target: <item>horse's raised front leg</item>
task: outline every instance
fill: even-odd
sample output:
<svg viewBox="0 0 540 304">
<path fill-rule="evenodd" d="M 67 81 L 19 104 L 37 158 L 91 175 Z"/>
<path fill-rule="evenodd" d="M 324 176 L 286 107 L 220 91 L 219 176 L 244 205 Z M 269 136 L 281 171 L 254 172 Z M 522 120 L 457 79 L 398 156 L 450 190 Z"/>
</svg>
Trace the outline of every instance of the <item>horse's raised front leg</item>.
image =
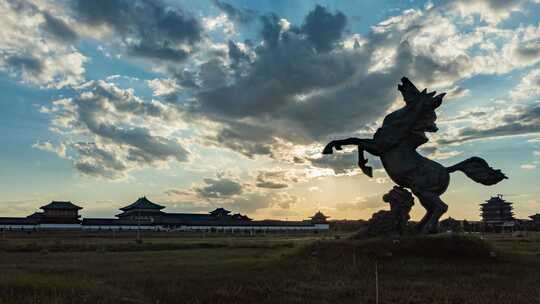
<svg viewBox="0 0 540 304">
<path fill-rule="evenodd" d="M 381 154 L 380 150 L 376 145 L 373 139 L 348 138 L 341 140 L 334 140 L 327 144 L 323 150 L 322 154 L 333 154 L 333 147 L 337 150 L 342 150 L 342 146 L 347 145 L 356 145 L 358 148 L 358 157 L 359 155 L 358 165 L 364 173 L 370 177 L 374 177 L 373 176 L 372 168 L 366 165 L 367 164 L 367 160 L 364 156 L 363 152 L 365 151 L 376 156 L 380 156 Z"/>
</svg>

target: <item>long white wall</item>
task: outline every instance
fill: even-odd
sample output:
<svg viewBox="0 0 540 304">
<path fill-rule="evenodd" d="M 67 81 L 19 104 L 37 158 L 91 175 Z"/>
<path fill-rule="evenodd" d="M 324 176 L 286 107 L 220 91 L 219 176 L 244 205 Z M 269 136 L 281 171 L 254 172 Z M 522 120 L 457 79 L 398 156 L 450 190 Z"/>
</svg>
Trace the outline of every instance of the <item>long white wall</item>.
<svg viewBox="0 0 540 304">
<path fill-rule="evenodd" d="M 39 224 L 35 225 L 0 225 L 0 229 L 9 230 L 83 230 L 93 231 L 100 230 L 138 230 L 138 229 L 146 231 L 208 231 L 229 232 L 252 231 L 325 231 L 329 230 L 329 224 L 316 224 L 309 226 L 289 226 L 285 225 L 281 226 L 201 226 L 189 226 L 185 225 L 175 228 L 170 229 L 157 225 L 139 225 L 122 226 L 118 225 L 95 225 L 90 226 L 78 224 Z"/>
</svg>

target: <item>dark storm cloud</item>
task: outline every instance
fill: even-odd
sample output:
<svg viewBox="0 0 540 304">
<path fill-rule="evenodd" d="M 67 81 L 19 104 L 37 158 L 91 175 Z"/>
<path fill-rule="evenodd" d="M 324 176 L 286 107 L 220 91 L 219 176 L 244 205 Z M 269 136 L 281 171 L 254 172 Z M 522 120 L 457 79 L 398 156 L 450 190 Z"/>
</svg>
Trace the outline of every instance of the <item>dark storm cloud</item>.
<svg viewBox="0 0 540 304">
<path fill-rule="evenodd" d="M 258 58 L 252 65 L 247 76 L 240 79 L 232 85 L 214 90 L 204 92 L 199 95 L 201 110 L 231 117 L 265 116 L 295 102 L 296 95 L 335 85 L 351 77 L 359 63 L 354 62 L 354 58 L 345 53 L 338 56 L 327 54 L 319 55 L 313 52 L 309 44 L 297 35 L 292 34 L 288 42 L 281 42 L 276 48 L 260 49 L 258 53 Z"/>
<path fill-rule="evenodd" d="M 28 73 L 33 73 L 40 74 L 43 69 L 43 64 L 41 60 L 32 56 L 32 55 L 28 54 L 26 55 L 22 54 L 20 55 L 16 55 L 10 56 L 6 59 L 6 63 L 13 69 Z"/>
<path fill-rule="evenodd" d="M 125 163 L 120 160 L 115 154 L 100 148 L 94 143 L 77 143 L 73 145 L 79 155 L 85 157 L 91 157 L 97 160 L 106 168 L 117 171 L 122 171 L 126 169 Z"/>
<path fill-rule="evenodd" d="M 231 61 L 231 66 L 234 68 L 240 64 L 243 60 L 247 61 L 249 60 L 249 56 L 240 49 L 234 41 L 230 40 L 229 39 L 228 46 L 228 55 Z"/>
<path fill-rule="evenodd" d="M 175 108 L 154 101 L 150 102 L 145 102 L 136 97 L 131 91 L 120 89 L 114 85 L 103 81 L 91 81 L 80 87 L 79 95 L 69 99 L 62 99 L 54 102 L 56 106 L 48 111 L 56 115 L 53 125 L 57 131 L 74 137 L 71 139 L 88 138 L 90 143 L 67 144 L 70 152 L 67 158 L 71 159 L 76 169 L 85 175 L 115 179 L 125 177 L 127 171 L 149 165 L 155 165 L 172 160 L 183 162 L 188 160 L 189 153 L 177 139 L 154 134 L 155 122 L 162 124 L 172 124 L 179 118 Z"/>
<path fill-rule="evenodd" d="M 130 45 L 127 51 L 128 55 L 148 58 L 153 59 L 165 60 L 174 61 L 181 61 L 185 59 L 189 56 L 188 52 L 182 49 L 177 49 L 169 46 L 169 43 L 155 43 L 155 41 L 150 41 L 146 40 L 136 44 Z"/>
<path fill-rule="evenodd" d="M 0 29 L 0 70 L 6 71 L 12 76 L 25 83 L 50 88 L 59 88 L 69 85 L 79 84 L 84 78 L 84 64 L 88 59 L 72 45 L 77 39 L 77 35 L 66 22 L 68 18 L 63 15 L 63 11 L 54 9 L 54 3 L 46 4 L 38 1 L 14 0 L 6 0 L 0 6 L 2 18 Z"/>
<path fill-rule="evenodd" d="M 402 76 L 408 76 L 417 83 L 443 83 L 447 85 L 471 72 L 471 60 L 466 56 L 453 56 L 440 60 L 431 53 L 422 53 L 412 48 L 406 39 L 433 25 L 417 15 L 407 16 L 368 34 L 362 44 L 352 49 L 344 48 L 336 42 L 343 40 L 343 30 L 346 24 L 341 12 L 330 13 L 322 7 L 318 6 L 308 14 L 301 28 L 291 25 L 288 30 L 280 23 L 280 17 L 274 14 L 261 16 L 262 27 L 261 38 L 265 43 L 252 49 L 256 56 L 234 81 L 224 80 L 220 86 L 213 85 L 208 89 L 203 88 L 195 96 L 195 101 L 188 110 L 192 117 L 201 117 L 218 123 L 219 127 L 209 142 L 235 150 L 249 157 L 260 155 L 274 156 L 283 143 L 310 144 L 316 141 L 325 141 L 334 136 L 358 131 L 382 116 L 397 96 L 396 86 Z M 378 64 L 375 53 L 395 49 L 395 59 L 383 69 L 372 70 L 373 65 Z M 210 62 L 214 67 L 212 75 L 225 75 L 228 68 L 223 62 Z M 330 27 L 320 37 L 316 37 L 317 27 Z M 234 61 L 236 49 L 229 46 L 230 56 Z"/>
<path fill-rule="evenodd" d="M 515 50 L 517 57 L 521 60 L 529 62 L 530 61 L 537 61 L 540 56 L 540 38 L 535 38 L 537 39 L 532 39 L 521 42 L 516 48 Z"/>
<path fill-rule="evenodd" d="M 260 171 L 257 176 L 255 186 L 261 188 L 276 189 L 280 189 L 287 188 L 288 186 L 287 182 L 295 182 L 298 180 L 294 178 L 287 178 L 285 171 Z"/>
<path fill-rule="evenodd" d="M 280 18 L 276 14 L 272 13 L 267 14 L 262 16 L 261 15 L 260 20 L 262 24 L 261 35 L 263 40 L 267 45 L 268 47 L 272 48 L 277 45 L 280 35 L 281 29 L 281 25 L 279 24 Z"/>
<path fill-rule="evenodd" d="M 74 165 L 75 169 L 84 175 L 92 177 L 101 178 L 106 178 L 113 179 L 117 178 L 116 172 L 107 170 L 107 168 L 97 163 L 92 163 L 84 161 L 78 161 L 74 163 Z"/>
<path fill-rule="evenodd" d="M 168 7 L 161 1 L 139 0 L 96 0 L 92 1 L 80 0 L 74 0 L 73 7 L 79 20 L 91 26 L 107 26 L 115 31 L 122 39 L 129 54 L 142 57 L 172 61 L 183 61 L 190 53 L 180 46 L 182 45 L 194 46 L 201 39 L 202 29 L 198 21 L 191 15 L 179 8 Z"/>
<path fill-rule="evenodd" d="M 419 147 L 418 150 L 421 154 L 428 155 L 433 154 L 437 152 L 438 148 L 437 146 L 421 146 L 423 147 Z"/>
<path fill-rule="evenodd" d="M 272 151 L 272 145 L 276 144 L 276 140 L 272 137 L 272 129 L 263 126 L 243 123 L 238 121 L 228 120 L 223 125 L 218 131 L 215 137 L 208 138 L 208 140 L 217 146 L 225 147 L 238 152 L 248 157 L 252 157 L 255 155 L 271 155 Z"/>
<path fill-rule="evenodd" d="M 228 3 L 221 1 L 217 0 L 213 0 L 212 3 L 228 16 L 228 18 L 233 21 L 238 23 L 245 24 L 249 23 L 255 19 L 257 15 L 256 11 L 250 9 L 238 8 Z"/>
<path fill-rule="evenodd" d="M 131 154 L 130 160 L 145 161 L 149 163 L 158 160 L 166 160 L 171 157 L 175 158 L 179 161 L 186 161 L 188 152 L 175 141 L 159 136 L 151 135 L 148 129 L 140 127 L 132 127 L 127 129 L 104 123 L 97 123 L 94 119 L 82 115 L 81 119 L 86 125 L 90 131 L 99 136 L 113 141 L 114 142 L 123 145 L 132 146 L 130 150 Z"/>
<path fill-rule="evenodd" d="M 444 138 L 438 141 L 441 144 L 447 144 L 458 143 L 489 138 L 494 138 L 510 136 L 530 135 L 540 133 L 540 104 L 536 103 L 527 106 L 521 107 L 514 111 L 502 116 L 495 122 L 496 126 L 488 128 L 472 127 L 468 127 L 461 129 L 455 137 L 451 138 Z"/>
<path fill-rule="evenodd" d="M 177 84 L 184 88 L 192 89 L 196 89 L 200 87 L 197 83 L 197 76 L 195 72 L 191 71 L 181 68 L 180 69 L 175 66 L 167 66 L 167 74 L 171 76 L 174 80 L 175 79 Z"/>
<path fill-rule="evenodd" d="M 306 17 L 304 23 L 301 28 L 301 31 L 306 35 L 308 40 L 312 43 L 317 51 L 322 52 L 329 52 L 334 46 L 342 37 L 343 31 L 347 23 L 346 15 L 339 11 L 334 14 L 330 13 L 327 9 L 319 5 L 317 5 L 314 10 L 309 13 Z"/>
<path fill-rule="evenodd" d="M 71 43 L 75 42 L 78 38 L 77 33 L 70 28 L 64 21 L 53 16 L 47 12 L 43 12 L 43 16 L 45 20 L 44 24 L 41 26 L 43 30 L 50 34 L 54 37 L 59 40 L 67 43 Z"/>
<path fill-rule="evenodd" d="M 206 185 L 199 187 L 195 187 L 194 189 L 197 194 L 203 198 L 225 198 L 233 196 L 242 193 L 242 185 L 238 182 L 230 178 L 217 176 L 219 178 L 205 178 L 204 181 Z"/>
<path fill-rule="evenodd" d="M 199 71 L 198 75 L 199 81 L 202 87 L 206 89 L 214 89 L 219 88 L 225 86 L 227 78 L 227 69 L 223 62 L 220 58 L 214 58 L 204 63 L 199 66 Z"/>
<path fill-rule="evenodd" d="M 335 174 L 342 174 L 347 173 L 354 170 L 358 168 L 357 161 L 358 163 L 358 157 L 356 153 L 335 153 L 331 155 L 325 155 L 325 157 L 308 159 L 313 166 L 320 168 L 332 169 Z"/>
<path fill-rule="evenodd" d="M 74 160 L 73 164 L 76 170 L 85 175 L 93 177 L 102 177 L 110 179 L 115 179 L 122 176 L 122 172 L 128 169 L 126 163 L 119 159 L 115 154 L 101 148 L 94 143 L 75 143 L 73 147 L 78 157 Z"/>
<path fill-rule="evenodd" d="M 19 14 L 24 14 L 32 16 L 36 15 L 41 14 L 44 20 L 44 22 L 40 25 L 41 29 L 52 36 L 53 38 L 66 43 L 71 43 L 77 40 L 78 36 L 76 32 L 71 29 L 63 20 L 53 16 L 50 12 L 42 10 L 37 6 L 29 1 L 13 0 L 8 0 L 8 3 L 13 10 Z"/>
<path fill-rule="evenodd" d="M 130 147 L 131 156 L 127 159 L 142 161 L 150 163 L 159 160 L 166 160 L 171 157 L 179 161 L 186 161 L 188 153 L 179 143 L 174 140 L 151 134 L 148 128 L 140 126 L 132 126 L 126 127 L 117 122 L 109 121 L 103 118 L 104 113 L 114 111 L 120 113 L 144 116 L 149 116 L 162 117 L 166 119 L 165 111 L 153 104 L 144 103 L 116 88 L 103 82 L 93 82 L 90 86 L 92 89 L 92 94 L 82 94 L 77 98 L 73 99 L 73 103 L 77 106 L 77 121 L 93 134 L 118 144 Z"/>
<path fill-rule="evenodd" d="M 261 181 L 256 183 L 256 186 L 260 188 L 277 189 L 287 188 L 288 186 L 287 184 L 283 183 L 278 183 L 270 181 Z"/>
</svg>

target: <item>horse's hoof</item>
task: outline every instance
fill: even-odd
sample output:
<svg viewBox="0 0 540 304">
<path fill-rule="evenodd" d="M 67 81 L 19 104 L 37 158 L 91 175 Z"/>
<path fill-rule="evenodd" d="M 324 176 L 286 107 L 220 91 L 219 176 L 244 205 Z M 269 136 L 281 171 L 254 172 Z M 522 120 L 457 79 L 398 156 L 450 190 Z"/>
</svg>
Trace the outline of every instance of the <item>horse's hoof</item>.
<svg viewBox="0 0 540 304">
<path fill-rule="evenodd" d="M 372 167 L 366 166 L 362 166 L 361 168 L 364 174 L 365 174 L 371 178 L 373 178 L 373 172 Z"/>
</svg>

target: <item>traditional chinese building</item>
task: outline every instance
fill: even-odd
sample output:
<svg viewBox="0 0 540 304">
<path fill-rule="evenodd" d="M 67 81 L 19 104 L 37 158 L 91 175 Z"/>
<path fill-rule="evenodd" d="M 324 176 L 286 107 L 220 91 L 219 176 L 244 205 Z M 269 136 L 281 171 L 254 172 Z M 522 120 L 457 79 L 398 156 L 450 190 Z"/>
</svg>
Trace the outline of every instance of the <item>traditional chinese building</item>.
<svg viewBox="0 0 540 304">
<path fill-rule="evenodd" d="M 320 211 L 317 211 L 314 216 L 310 217 L 313 224 L 325 224 L 329 222 L 327 220 L 329 217 L 325 215 Z"/>
<path fill-rule="evenodd" d="M 81 219 L 78 213 L 82 208 L 70 202 L 54 201 L 42 207 L 43 212 L 37 212 L 25 218 L 0 218 L 0 229 L 16 230 L 39 229 L 69 229 L 96 230 L 133 230 L 156 231 L 181 231 L 238 232 L 247 231 L 251 232 L 262 231 L 267 232 L 290 231 L 324 231 L 329 229 L 326 216 L 320 212 L 311 217 L 311 220 L 297 221 L 262 220 L 253 220 L 247 216 L 237 213 L 231 215 L 231 211 L 222 208 L 218 208 L 208 213 L 173 213 L 163 212 L 164 206 L 155 203 L 142 196 L 133 203 L 121 208 L 121 213 L 117 214 L 115 218 L 85 218 Z"/>
<path fill-rule="evenodd" d="M 39 208 L 43 210 L 42 221 L 53 223 L 55 222 L 70 223 L 80 223 L 79 217 L 81 216 L 77 213 L 83 208 L 76 205 L 69 201 L 53 201 L 50 203 Z"/>
<path fill-rule="evenodd" d="M 211 215 L 217 218 L 224 218 L 228 217 L 231 212 L 232 211 L 227 210 L 223 208 L 218 208 L 210 212 Z"/>
<path fill-rule="evenodd" d="M 121 208 L 118 210 L 124 211 L 116 216 L 120 219 L 125 220 L 130 220 L 134 222 L 141 223 L 156 223 L 160 221 L 162 217 L 165 213 L 161 211 L 165 207 L 152 202 L 145 197 L 141 197 L 131 204 L 127 206 Z"/>
<path fill-rule="evenodd" d="M 41 207 L 42 212 L 36 212 L 26 217 L 22 218 L 6 217 L 0 218 L 0 229 L 8 228 L 9 229 L 34 229 L 38 228 L 49 229 L 75 229 L 80 228 L 81 224 L 80 216 L 78 213 L 82 208 L 69 201 L 53 201 L 48 204 Z"/>
<path fill-rule="evenodd" d="M 482 220 L 485 224 L 492 225 L 496 226 L 501 225 L 507 222 L 514 222 L 514 217 L 512 203 L 508 202 L 503 199 L 502 195 L 499 195 L 492 197 L 481 205 L 481 214 Z"/>
</svg>

